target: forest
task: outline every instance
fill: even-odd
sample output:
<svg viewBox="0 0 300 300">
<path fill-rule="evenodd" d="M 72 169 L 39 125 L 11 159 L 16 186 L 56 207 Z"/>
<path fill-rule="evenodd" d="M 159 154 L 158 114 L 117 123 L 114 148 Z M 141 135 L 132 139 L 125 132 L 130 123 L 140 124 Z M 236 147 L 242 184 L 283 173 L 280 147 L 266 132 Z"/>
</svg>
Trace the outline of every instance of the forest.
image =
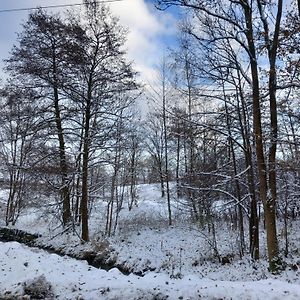
<svg viewBox="0 0 300 300">
<path fill-rule="evenodd" d="M 226 293 L 219 288 L 208 287 L 204 299 L 273 299 L 286 288 L 289 293 L 280 299 L 300 299 L 299 230 L 300 198 L 300 0 L 155 0 L 147 4 L 164 13 L 174 9 L 178 15 L 176 44 L 172 44 L 161 58 L 151 82 L 145 82 L 127 57 L 126 40 L 128 32 L 106 4 L 95 0 L 84 0 L 82 6 L 55 13 L 41 8 L 30 11 L 5 62 L 0 88 L 0 231 L 1 247 L 6 247 L 5 229 L 38 235 L 35 246 L 75 258 L 82 257 L 89 251 L 102 259 L 98 267 L 111 264 L 122 272 L 149 277 L 156 272 L 179 285 L 178 290 L 189 289 L 183 282 L 186 274 L 206 275 L 217 270 L 223 275 L 215 280 L 243 281 L 278 280 L 292 285 L 265 295 L 255 286 L 243 294 Z M 157 288 L 159 293 L 140 294 L 129 292 L 125 299 L 199 299 L 202 293 L 180 295 L 176 292 Z M 124 299 L 118 294 L 111 294 L 112 286 L 96 294 L 88 294 L 76 299 Z M 7 293 L 12 281 L 0 281 L 0 299 L 17 299 Z M 250 277 L 231 271 L 242 264 Z M 31 294 L 31 299 L 52 299 L 56 295 L 49 293 L 39 298 Z M 145 289 L 137 279 L 131 279 L 138 290 Z M 37 279 L 55 286 L 47 276 Z M 75 290 L 69 298 L 57 295 L 59 299 L 75 299 Z M 205 266 L 213 271 L 190 270 Z M 155 256 L 159 250 L 165 258 Z"/>
</svg>

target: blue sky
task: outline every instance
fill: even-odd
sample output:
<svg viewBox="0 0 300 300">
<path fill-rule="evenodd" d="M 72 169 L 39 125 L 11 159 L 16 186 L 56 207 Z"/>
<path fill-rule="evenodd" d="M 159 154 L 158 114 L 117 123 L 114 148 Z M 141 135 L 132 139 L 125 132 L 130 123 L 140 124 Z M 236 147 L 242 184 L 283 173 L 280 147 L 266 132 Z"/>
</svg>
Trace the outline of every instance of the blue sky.
<svg viewBox="0 0 300 300">
<path fill-rule="evenodd" d="M 149 82 L 155 75 L 155 67 L 161 59 L 167 48 L 175 44 L 177 27 L 176 22 L 176 15 L 173 10 L 163 11 L 158 11 L 154 6 L 154 0 L 125 0 L 110 4 L 112 10 L 114 14 L 119 16 L 121 24 L 129 29 L 128 40 L 126 46 L 128 50 L 128 56 L 130 60 L 134 60 L 136 68 L 140 73 L 142 78 Z M 26 22 L 28 11 L 20 12 L 4 12 L 0 13 L 1 22 L 0 31 L 0 52 L 1 62 L 0 66 L 3 67 L 2 59 L 7 58 L 10 50 L 16 41 L 16 32 L 20 32 L 22 28 L 20 24 Z M 80 3 L 82 0 L 0 0 L 0 11 L 4 9 L 34 7 L 41 6 Z"/>
</svg>

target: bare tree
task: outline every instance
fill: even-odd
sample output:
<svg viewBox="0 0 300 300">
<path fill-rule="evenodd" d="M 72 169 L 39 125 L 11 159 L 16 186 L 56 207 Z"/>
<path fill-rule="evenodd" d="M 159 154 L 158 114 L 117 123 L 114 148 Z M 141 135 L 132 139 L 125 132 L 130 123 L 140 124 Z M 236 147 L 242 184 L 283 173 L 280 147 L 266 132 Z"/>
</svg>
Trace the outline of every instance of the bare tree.
<svg viewBox="0 0 300 300">
<path fill-rule="evenodd" d="M 280 265 L 276 228 L 276 173 L 275 169 L 278 127 L 277 120 L 276 79 L 276 61 L 277 57 L 283 5 L 282 0 L 278 0 L 271 4 L 258 0 L 254 2 L 245 0 L 233 1 L 226 1 L 220 0 L 208 1 L 158 0 L 158 4 L 165 7 L 172 5 L 178 5 L 190 9 L 195 17 L 206 29 L 210 28 L 214 28 L 213 35 L 207 38 L 205 31 L 202 36 L 198 27 L 194 29 L 190 28 L 189 33 L 199 41 L 214 41 L 222 39 L 234 41 L 245 51 L 244 54 L 247 55 L 251 71 L 252 98 L 253 110 L 253 124 L 255 136 L 256 153 L 258 165 L 258 170 L 260 185 L 260 196 L 264 204 L 264 209 L 266 222 L 269 265 L 271 271 L 275 271 Z M 268 120 L 270 139 L 270 146 L 266 153 L 264 150 L 265 142 L 262 126 L 261 97 L 261 85 L 258 64 L 258 53 L 262 42 L 269 64 L 268 92 L 269 102 L 269 113 Z M 254 18 L 259 19 L 262 29 L 259 33 L 254 26 Z M 275 11 L 275 16 L 273 13 L 267 14 L 267 11 Z M 274 22 L 274 26 L 270 25 Z"/>
<path fill-rule="evenodd" d="M 77 36 L 77 53 L 69 53 L 68 59 L 74 63 L 76 75 L 70 85 L 65 89 L 77 106 L 78 111 L 82 111 L 82 127 L 80 127 L 82 139 L 80 143 L 82 149 L 81 154 L 81 170 L 82 174 L 81 179 L 81 199 L 80 208 L 82 228 L 82 238 L 85 242 L 89 240 L 88 217 L 89 193 L 89 165 L 93 159 L 95 154 L 95 150 L 106 138 L 116 123 L 114 121 L 133 100 L 132 96 L 127 98 L 126 93 L 131 90 L 136 89 L 136 85 L 134 81 L 134 73 L 131 67 L 131 64 L 126 62 L 122 46 L 125 41 L 125 32 L 122 27 L 118 24 L 118 20 L 112 16 L 107 7 L 100 5 L 93 1 L 86 3 L 85 22 L 81 22 L 75 18 L 70 22 L 81 24 L 82 28 L 81 35 Z"/>
<path fill-rule="evenodd" d="M 63 70 L 65 63 L 66 54 L 69 50 L 67 38 L 65 34 L 67 31 L 67 27 L 63 22 L 59 16 L 49 15 L 41 10 L 39 10 L 30 14 L 28 20 L 24 25 L 23 30 L 19 36 L 19 45 L 13 48 L 11 57 L 7 61 L 7 68 L 13 76 L 22 78 L 23 85 L 40 90 L 41 93 L 50 100 L 49 109 L 53 115 L 52 121 L 55 125 L 59 151 L 60 162 L 61 184 L 60 188 L 62 201 L 63 223 L 66 226 L 71 220 L 69 181 L 69 168 L 67 160 L 65 135 L 63 126 L 64 112 L 63 114 L 62 96 L 60 90 L 63 83 Z"/>
<path fill-rule="evenodd" d="M 28 91 L 17 88 L 11 85 L 1 90 L 1 113 L 0 122 L 1 126 L 0 133 L 0 156 L 3 167 L 3 173 L 8 175 L 9 195 L 8 194 L 6 213 L 6 225 L 10 224 L 15 225 L 21 209 L 27 205 L 31 197 L 28 193 L 26 185 L 31 183 L 31 174 L 30 170 L 40 157 L 37 158 L 35 148 L 40 146 L 44 143 L 41 138 L 42 132 L 45 133 L 45 128 L 39 112 L 41 108 L 38 103 L 40 99 L 37 95 Z"/>
</svg>

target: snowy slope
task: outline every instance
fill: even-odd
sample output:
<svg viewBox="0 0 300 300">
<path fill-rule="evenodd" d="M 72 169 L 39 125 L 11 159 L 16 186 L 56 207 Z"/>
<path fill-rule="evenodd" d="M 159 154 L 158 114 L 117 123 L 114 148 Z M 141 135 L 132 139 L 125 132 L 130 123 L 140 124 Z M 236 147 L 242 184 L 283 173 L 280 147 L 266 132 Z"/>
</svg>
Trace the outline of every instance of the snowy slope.
<svg viewBox="0 0 300 300">
<path fill-rule="evenodd" d="M 300 299 L 300 272 L 299 249 L 299 224 L 295 223 L 289 228 L 290 256 L 286 258 L 287 268 L 282 274 L 273 275 L 268 272 L 265 252 L 264 231 L 261 232 L 261 251 L 262 259 L 258 262 L 252 262 L 248 254 L 239 259 L 237 243 L 238 232 L 232 229 L 229 223 L 216 223 L 216 234 L 218 251 L 222 257 L 230 255 L 231 263 L 222 265 L 214 255 L 211 245 L 211 235 L 206 228 L 201 230 L 191 223 L 180 202 L 172 197 L 173 227 L 167 225 L 167 208 L 165 200 L 160 197 L 159 187 L 155 185 L 140 185 L 138 204 L 129 212 L 125 199 L 123 208 L 120 213 L 116 235 L 107 239 L 114 250 L 113 255 L 117 257 L 117 263 L 146 275 L 142 278 L 134 275 L 124 276 L 116 268 L 108 272 L 90 267 L 86 263 L 65 257 L 61 257 L 36 249 L 31 249 L 17 243 L 0 243 L 0 299 L 5 293 L 9 295 L 22 294 L 23 287 L 22 283 L 43 274 L 52 285 L 54 294 L 59 299 L 200 299 Z M 71 251 L 81 251 L 95 248 L 103 239 L 102 233 L 105 222 L 105 203 L 96 203 L 90 222 L 91 236 L 93 240 L 89 244 L 81 245 L 76 234 L 60 235 L 60 228 L 53 217 L 32 209 L 23 212 L 15 227 L 44 235 L 43 241 L 57 247 L 63 246 Z M 16 299 L 16 295 L 9 299 Z"/>
<path fill-rule="evenodd" d="M 152 273 L 140 278 L 134 275 L 126 276 L 121 274 L 118 270 L 114 269 L 108 272 L 90 267 L 86 264 L 72 259 L 51 254 L 36 249 L 32 249 L 14 242 L 10 243 L 0 243 L 0 263 L 1 267 L 0 288 L 0 295 L 14 295 L 15 298 L 22 293 L 22 282 L 43 274 L 53 287 L 54 295 L 59 299 L 134 299 L 237 299 L 283 299 L 296 300 L 300 299 L 300 286 L 272 279 L 249 282 L 236 282 L 212 280 L 193 276 L 185 276 L 181 279 L 170 279 L 169 275 Z"/>
</svg>

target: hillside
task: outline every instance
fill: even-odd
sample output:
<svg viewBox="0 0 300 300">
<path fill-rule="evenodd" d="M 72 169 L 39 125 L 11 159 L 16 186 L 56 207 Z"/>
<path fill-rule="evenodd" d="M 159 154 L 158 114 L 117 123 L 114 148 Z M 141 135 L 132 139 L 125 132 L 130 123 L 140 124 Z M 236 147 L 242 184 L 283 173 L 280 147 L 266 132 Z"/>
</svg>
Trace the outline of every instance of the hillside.
<svg viewBox="0 0 300 300">
<path fill-rule="evenodd" d="M 281 274 L 273 275 L 268 273 L 264 241 L 261 242 L 262 259 L 258 262 L 253 263 L 247 253 L 241 260 L 237 251 L 237 232 L 231 228 L 230 223 L 224 221 L 216 225 L 216 250 L 212 246 L 212 236 L 205 227 L 201 229 L 191 222 L 182 211 L 185 206 L 173 198 L 172 205 L 175 223 L 170 228 L 167 224 L 167 208 L 156 185 L 140 185 L 138 203 L 130 212 L 125 204 L 119 215 L 119 223 L 114 236 L 105 239 L 102 234 L 104 215 L 100 213 L 104 208 L 99 204 L 93 211 L 91 222 L 92 239 L 90 243 L 81 246 L 77 235 L 71 233 L 59 234 L 61 230 L 53 223 L 47 223 L 45 217 L 29 210 L 20 217 L 17 228 L 44 235 L 38 242 L 79 252 L 106 247 L 111 251 L 110 255 L 115 257 L 117 263 L 142 276 L 132 275 L 124 275 L 115 268 L 108 271 L 96 269 L 85 262 L 72 259 L 66 256 L 62 257 L 36 248 L 30 248 L 15 242 L 1 243 L 0 252 L 0 299 L 14 299 L 23 293 L 24 281 L 28 284 L 43 274 L 46 281 L 50 283 L 53 296 L 59 299 L 200 299 L 300 299 L 300 276 L 298 255 L 299 237 L 296 233 L 296 223 L 290 229 L 290 255 L 285 260 L 287 267 Z"/>
</svg>

